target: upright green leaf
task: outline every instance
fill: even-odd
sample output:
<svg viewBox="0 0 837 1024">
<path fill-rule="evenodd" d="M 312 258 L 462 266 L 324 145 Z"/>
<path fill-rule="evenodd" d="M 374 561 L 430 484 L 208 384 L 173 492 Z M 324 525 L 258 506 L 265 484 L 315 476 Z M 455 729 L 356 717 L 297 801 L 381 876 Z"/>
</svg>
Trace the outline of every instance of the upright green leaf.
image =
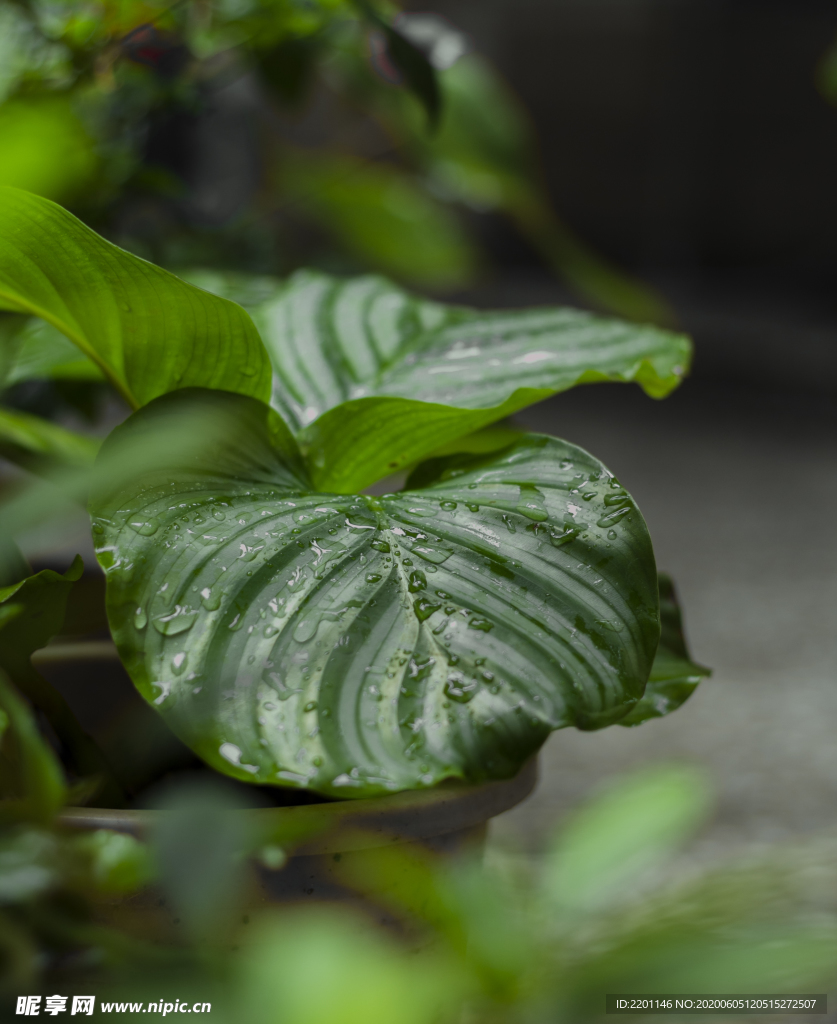
<svg viewBox="0 0 837 1024">
<path fill-rule="evenodd" d="M 134 408 L 174 389 L 200 385 L 266 398 L 269 390 L 269 364 L 251 320 L 241 308 L 187 284 L 167 272 L 108 243 L 61 207 L 29 193 L 6 187 L 0 188 L 0 309 L 39 316 L 67 336 L 100 368 Z"/>
<path fill-rule="evenodd" d="M 107 576 L 109 620 L 123 661 L 142 695 L 161 712 L 174 731 L 212 766 L 245 781 L 302 786 L 333 795 L 358 796 L 435 784 L 445 778 L 487 778 L 512 775 L 553 729 L 573 724 L 588 728 L 616 722 L 642 697 L 659 637 L 658 594 L 653 555 L 645 524 L 628 494 L 598 461 L 567 442 L 527 434 L 498 454 L 457 456 L 437 465 L 437 476 L 421 490 L 377 497 L 319 494 L 275 443 L 275 414 L 255 400 L 196 389 L 161 398 L 113 432 L 100 457 L 117 463 L 136 433 L 163 427 L 190 405 L 210 410 L 226 441 L 188 460 L 173 459 L 144 474 L 127 472 L 120 486 L 103 485 L 91 499 L 97 554 Z"/>
<path fill-rule="evenodd" d="M 378 277 L 341 280 L 317 272 L 299 272 L 271 298 L 251 308 L 275 369 L 272 403 L 300 435 L 308 451 L 313 480 L 319 489 L 351 492 L 427 456 L 454 439 L 473 432 L 528 405 L 576 385 L 598 381 L 636 381 L 653 397 L 664 397 L 679 384 L 689 367 L 692 349 L 688 338 L 651 327 L 601 319 L 583 312 L 562 308 L 487 313 L 419 299 Z"/>
</svg>

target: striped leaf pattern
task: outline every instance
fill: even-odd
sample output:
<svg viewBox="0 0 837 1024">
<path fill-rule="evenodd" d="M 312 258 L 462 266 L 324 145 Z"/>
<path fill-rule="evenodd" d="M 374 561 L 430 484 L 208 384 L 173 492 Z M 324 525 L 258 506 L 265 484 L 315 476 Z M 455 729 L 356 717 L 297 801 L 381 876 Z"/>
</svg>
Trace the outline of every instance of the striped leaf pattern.
<svg viewBox="0 0 837 1024">
<path fill-rule="evenodd" d="M 271 441 L 268 409 L 242 396 L 197 391 L 166 396 L 137 413 L 105 443 L 104 457 L 118 460 L 119 446 L 191 397 L 239 428 L 226 430 L 223 451 L 215 444 L 185 464 L 160 465 L 147 477 L 127 472 L 119 489 L 93 497 L 94 537 L 107 578 L 109 619 L 120 653 L 140 692 L 211 766 L 246 781 L 306 787 L 328 795 L 356 797 L 432 785 L 447 778 L 478 779 L 512 775 L 556 727 L 600 728 L 626 716 L 643 695 L 659 638 L 657 577 L 647 527 L 629 495 L 599 461 L 569 443 L 539 435 L 524 435 L 498 454 L 455 456 L 438 463 L 436 477 L 422 489 L 377 497 L 318 493 Z"/>
</svg>

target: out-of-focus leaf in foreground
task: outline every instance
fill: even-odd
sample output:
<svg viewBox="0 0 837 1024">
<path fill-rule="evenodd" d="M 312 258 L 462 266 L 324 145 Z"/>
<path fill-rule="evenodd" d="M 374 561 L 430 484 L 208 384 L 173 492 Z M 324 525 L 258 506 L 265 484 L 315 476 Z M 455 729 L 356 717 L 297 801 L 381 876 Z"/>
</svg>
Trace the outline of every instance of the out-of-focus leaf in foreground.
<svg viewBox="0 0 837 1024">
<path fill-rule="evenodd" d="M 670 858 L 706 817 L 709 809 L 709 793 L 706 781 L 698 771 L 682 766 L 662 766 L 631 775 L 626 781 L 613 785 L 603 794 L 589 802 L 563 826 L 545 860 L 543 880 L 543 893 L 557 919 L 575 920 L 579 915 L 602 910 L 621 900 L 644 875 Z"/>
<path fill-rule="evenodd" d="M 264 921 L 248 942 L 245 955 L 240 959 L 239 988 L 241 999 L 239 1010 L 254 1024 L 325 1024 L 427 1024 L 456 1019 L 456 1012 L 467 990 L 468 978 L 430 949 L 418 956 L 404 951 L 356 914 L 329 908 L 289 910 Z"/>
</svg>

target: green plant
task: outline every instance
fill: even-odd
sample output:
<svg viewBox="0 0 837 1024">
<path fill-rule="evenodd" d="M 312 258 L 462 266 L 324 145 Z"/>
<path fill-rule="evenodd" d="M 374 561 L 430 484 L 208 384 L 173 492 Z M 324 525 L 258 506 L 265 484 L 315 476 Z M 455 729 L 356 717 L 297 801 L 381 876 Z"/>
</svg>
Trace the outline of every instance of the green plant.
<svg viewBox="0 0 837 1024">
<path fill-rule="evenodd" d="M 108 244 L 59 207 L 21 191 L 0 191 L 0 304 L 9 311 L 37 315 L 70 338 L 137 411 L 108 437 L 91 471 L 64 469 L 48 485 L 88 496 L 98 557 L 106 573 L 108 618 L 123 661 L 141 694 L 209 765 L 245 782 L 304 787 L 335 796 L 358 797 L 457 779 L 508 777 L 557 728 L 636 724 L 676 708 L 706 672 L 689 660 L 667 582 L 661 638 L 660 588 L 648 531 L 630 495 L 596 458 L 564 441 L 493 425 L 528 404 L 581 383 L 634 380 L 656 398 L 667 394 L 687 372 L 691 346 L 683 336 L 559 308 L 490 314 L 419 300 L 380 278 L 340 280 L 307 271 L 286 281 L 214 281 L 249 303 L 252 319 L 241 305 L 185 282 Z M 362 490 L 395 471 L 410 472 L 405 490 L 374 496 Z M 33 518 L 25 494 L 6 508 L 7 530 Z"/>
</svg>

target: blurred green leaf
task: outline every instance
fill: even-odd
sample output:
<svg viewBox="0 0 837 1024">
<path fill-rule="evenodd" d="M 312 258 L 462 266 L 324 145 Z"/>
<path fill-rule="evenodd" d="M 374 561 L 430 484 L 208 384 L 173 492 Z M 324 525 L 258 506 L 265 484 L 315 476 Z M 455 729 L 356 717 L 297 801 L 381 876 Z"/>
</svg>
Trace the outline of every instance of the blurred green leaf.
<svg viewBox="0 0 837 1024">
<path fill-rule="evenodd" d="M 3 538 L 0 542 L 0 589 L 18 583 L 32 574 L 30 566 L 17 546 L 11 539 Z M 16 609 L 15 614 L 21 613 L 24 605 L 7 602 L 4 604 L 0 604 L 0 608 L 9 609 Z"/>
<path fill-rule="evenodd" d="M 118 894 L 134 892 L 148 883 L 156 874 L 149 847 L 127 834 L 105 829 L 99 829 L 92 832 L 70 837 L 68 841 L 68 853 L 78 860 L 77 880 L 82 886 L 100 893 Z"/>
<path fill-rule="evenodd" d="M 0 666 L 33 704 L 44 713 L 66 750 L 73 769 L 80 775 L 96 775 L 102 778 L 102 798 L 120 807 L 123 798 L 106 762 L 96 745 L 80 726 L 65 699 L 33 667 L 30 660 L 31 654 L 47 644 L 52 637 L 61 631 L 67 602 L 73 584 L 81 575 L 84 565 L 78 555 L 69 570 L 63 575 L 51 570 L 44 570 L 17 583 L 0 589 L 0 610 L 7 604 L 22 609 L 14 618 L 12 630 L 5 633 L 0 651 Z"/>
<path fill-rule="evenodd" d="M 664 717 L 681 706 L 693 693 L 701 679 L 711 675 L 711 670 L 692 662 L 686 646 L 681 613 L 671 579 L 665 574 L 659 575 L 661 629 L 661 638 L 645 694 L 632 711 L 619 724 L 628 727 L 638 725 L 653 718 Z"/>
<path fill-rule="evenodd" d="M 164 813 L 157 816 L 151 838 L 162 888 L 183 922 L 185 932 L 193 942 L 205 943 L 228 933 L 231 916 L 240 902 L 246 882 L 245 857 L 253 848 L 258 838 L 253 818 L 242 813 L 243 801 L 215 777 L 207 776 L 173 782 L 155 802 L 156 808 Z"/>
<path fill-rule="evenodd" d="M 15 827 L 11 829 L 5 828 L 0 836 L 0 905 L 26 902 L 52 889 L 58 882 L 60 875 L 56 837 L 51 833 L 40 829 Z"/>
<path fill-rule="evenodd" d="M 70 430 L 34 415 L 0 406 L 0 455 L 29 469 L 37 470 L 58 465 L 79 466 L 92 466 L 100 444 L 98 440 Z"/>
<path fill-rule="evenodd" d="M 303 911 L 289 911 L 264 921 L 248 943 L 238 973 L 242 1018 L 257 1024 L 370 1024 L 428 1024 L 457 1019 L 458 1004 L 465 993 L 464 978 L 430 950 L 419 957 L 403 952 L 373 929 L 358 915 L 336 908 L 314 908 Z"/>
<path fill-rule="evenodd" d="M 588 918 L 583 929 L 577 928 L 564 947 L 560 973 L 553 979 L 554 991 L 568 1021 L 602 1019 L 602 992 L 822 992 L 837 980 L 837 920 L 834 913 L 834 842 L 810 841 L 804 846 L 776 845 L 707 869 L 650 893 L 647 889 L 616 907 L 603 908 L 598 919 Z"/>
<path fill-rule="evenodd" d="M 0 803 L 0 823 L 28 820 L 49 822 L 63 805 L 66 797 L 64 774 L 56 756 L 40 734 L 31 712 L 9 682 L 5 673 L 0 669 L 0 707 L 9 721 L 0 748 L 0 790 L 4 799 Z M 9 619 L 0 622 L 0 636 L 5 647 L 8 640 Z"/>
<path fill-rule="evenodd" d="M 75 112 L 70 95 L 50 95 L 12 99 L 0 106 L 0 186 L 13 186 L 53 200 L 62 201 L 76 196 L 91 183 L 98 168 L 99 160 L 94 143 Z"/>
<path fill-rule="evenodd" d="M 372 267 L 418 286 L 434 289 L 452 289 L 463 286 L 472 279 L 477 263 L 477 256 L 455 213 L 430 195 L 407 173 L 390 164 L 376 163 L 334 153 L 295 150 L 284 152 L 279 170 L 283 199 L 302 209 L 335 237 L 347 251 Z"/>
<path fill-rule="evenodd" d="M 84 562 L 77 555 L 70 569 L 64 575 L 48 569 L 8 586 L 0 588 L 0 607 L 7 603 L 18 605 L 24 609 L 22 616 L 18 618 L 14 632 L 14 638 L 7 637 L 0 654 L 0 667 L 12 674 L 24 672 L 28 666 L 31 654 L 48 643 L 51 638 L 61 630 L 67 602 L 73 583 L 81 577 Z"/>
<path fill-rule="evenodd" d="M 279 418 L 267 406 L 242 396 L 196 389 L 162 397 L 115 429 L 99 457 L 126 468 L 118 487 L 107 476 L 90 498 L 97 555 L 106 574 L 110 627 L 127 670 L 146 701 L 160 711 L 173 731 L 213 768 L 247 782 L 304 787 L 329 795 L 360 797 L 434 784 L 446 778 L 504 778 L 514 774 L 554 728 L 616 722 L 643 693 L 659 635 L 657 579 L 647 529 L 631 498 L 599 461 L 564 441 L 527 433 L 499 454 L 453 456 L 425 490 L 374 497 L 317 493 L 270 435 Z M 166 426 L 191 407 L 206 411 L 225 439 L 185 463 L 170 456 L 140 475 L 123 452 L 152 429 L 176 437 Z M 590 590 L 590 567 L 609 581 L 606 588 Z M 595 491 L 585 503 L 573 496 L 589 484 Z"/>
<path fill-rule="evenodd" d="M 94 361 L 134 408 L 173 389 L 199 385 L 267 398 L 269 387 L 269 362 L 250 319 L 241 308 L 202 291 L 106 242 L 66 211 L 48 201 L 19 190 L 0 188 L 0 308 L 40 316 L 67 336 Z"/>
<path fill-rule="evenodd" d="M 561 830 L 548 855 L 543 876 L 544 893 L 556 915 L 571 920 L 579 914 L 606 908 L 623 895 L 652 868 L 657 867 L 691 835 L 708 814 L 710 800 L 707 782 L 698 771 L 684 766 L 663 766 L 643 770 L 612 786 L 597 798 L 585 805 Z"/>
<path fill-rule="evenodd" d="M 35 379 L 64 379 L 101 381 L 105 379 L 99 367 L 82 353 L 73 343 L 51 324 L 37 318 L 24 319 L 14 337 L 7 340 L 0 336 L 0 343 L 6 350 L 5 373 L 0 376 L 0 388 L 9 387 L 20 382 Z"/>
</svg>

